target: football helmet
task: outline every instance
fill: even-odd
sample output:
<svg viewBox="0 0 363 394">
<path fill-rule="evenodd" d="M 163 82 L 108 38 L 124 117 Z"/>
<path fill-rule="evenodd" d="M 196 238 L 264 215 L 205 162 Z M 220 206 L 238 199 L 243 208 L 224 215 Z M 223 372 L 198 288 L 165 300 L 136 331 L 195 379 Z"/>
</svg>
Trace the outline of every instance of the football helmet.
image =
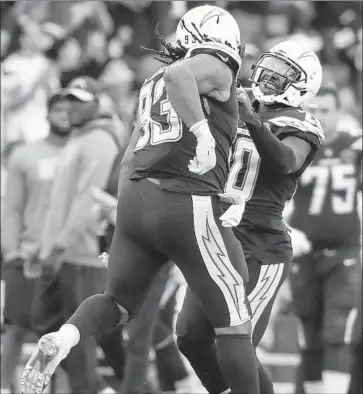
<svg viewBox="0 0 363 394">
<path fill-rule="evenodd" d="M 215 6 L 205 5 L 191 9 L 183 15 L 178 24 L 176 32 L 176 39 L 177 45 L 184 49 L 188 50 L 197 46 L 202 47 L 207 44 L 213 48 L 222 50 L 236 60 L 240 65 L 241 61 L 240 55 L 241 43 L 240 31 L 238 24 L 232 15 L 224 9 Z"/>
<path fill-rule="evenodd" d="M 253 94 L 258 101 L 268 104 L 277 103 L 281 103 L 293 107 L 299 107 L 308 102 L 317 94 L 320 88 L 322 80 L 322 67 L 316 54 L 311 50 L 298 43 L 291 41 L 285 41 L 276 45 L 266 52 L 262 53 L 252 67 L 253 72 L 250 78 Z"/>
</svg>

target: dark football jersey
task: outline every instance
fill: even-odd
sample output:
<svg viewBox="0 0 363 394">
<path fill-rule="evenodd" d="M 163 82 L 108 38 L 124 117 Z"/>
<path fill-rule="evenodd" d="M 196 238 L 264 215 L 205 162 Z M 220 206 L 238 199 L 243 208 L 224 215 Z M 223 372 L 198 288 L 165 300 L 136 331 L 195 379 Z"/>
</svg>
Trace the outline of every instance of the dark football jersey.
<svg viewBox="0 0 363 394">
<path fill-rule="evenodd" d="M 360 235 L 360 222 L 357 207 L 358 188 L 360 183 L 359 176 L 359 169 L 357 165 L 357 155 L 351 147 L 356 138 L 347 133 L 342 132 L 336 139 L 329 143 L 324 144 L 317 154 L 312 164 L 303 174 L 294 198 L 294 210 L 290 222 L 292 226 L 303 231 L 312 242 L 317 246 L 325 248 L 347 247 L 359 245 Z"/>
<path fill-rule="evenodd" d="M 268 122 L 273 133 L 280 139 L 290 136 L 294 136 L 306 140 L 311 145 L 312 150 L 302 168 L 296 172 L 285 175 L 278 174 L 262 161 L 246 126 L 240 121 L 231 161 L 231 169 L 225 191 L 229 193 L 239 193 L 247 203 L 245 209 L 240 226 L 274 232 L 285 232 L 287 228 L 283 221 L 282 214 L 287 202 L 293 197 L 299 178 L 308 166 L 313 158 L 324 137 L 320 124 L 308 113 L 300 109 L 284 107 L 280 107 L 259 113 L 260 119 L 264 122 Z M 238 226 L 234 230 L 238 232 Z"/>
<path fill-rule="evenodd" d="M 202 107 L 209 126 L 216 143 L 215 147 L 217 162 L 215 168 L 202 175 L 193 174 L 188 168 L 189 162 L 196 156 L 196 138 L 182 122 L 169 101 L 163 77 L 166 67 L 161 69 L 144 83 L 140 93 L 139 110 L 143 135 L 139 140 L 134 155 L 134 169 L 131 179 L 146 178 L 158 178 L 162 188 L 170 191 L 193 195 L 214 195 L 222 192 L 228 176 L 229 168 L 229 155 L 231 147 L 236 136 L 238 120 L 238 106 L 235 83 L 233 83 L 229 100 L 223 103 L 206 97 L 201 97 Z M 204 53 L 220 55 L 220 52 L 212 52 L 207 49 L 198 49 L 195 54 Z M 229 55 L 223 54 L 227 60 Z"/>
</svg>

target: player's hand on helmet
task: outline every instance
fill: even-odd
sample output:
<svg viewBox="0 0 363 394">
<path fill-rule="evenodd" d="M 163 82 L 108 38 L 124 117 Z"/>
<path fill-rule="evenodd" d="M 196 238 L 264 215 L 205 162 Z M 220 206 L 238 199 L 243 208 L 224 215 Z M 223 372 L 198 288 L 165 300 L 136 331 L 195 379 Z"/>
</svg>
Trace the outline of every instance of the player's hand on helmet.
<svg viewBox="0 0 363 394">
<path fill-rule="evenodd" d="M 190 172 L 200 175 L 202 175 L 214 168 L 216 164 L 215 144 L 215 140 L 210 130 L 206 119 L 199 122 L 190 128 L 190 131 L 197 137 L 196 155 L 190 162 L 188 166 Z"/>
<path fill-rule="evenodd" d="M 237 97 L 239 104 L 239 113 L 243 121 L 251 123 L 252 121 L 256 119 L 256 115 L 254 109 L 253 109 L 251 101 L 246 91 L 242 86 L 238 86 L 237 89 Z"/>
<path fill-rule="evenodd" d="M 311 252 L 312 248 L 312 245 L 309 239 L 307 238 L 306 234 L 299 230 L 295 228 L 290 228 L 291 232 L 290 233 L 291 240 L 292 242 L 293 254 L 295 258 L 305 255 Z"/>
</svg>

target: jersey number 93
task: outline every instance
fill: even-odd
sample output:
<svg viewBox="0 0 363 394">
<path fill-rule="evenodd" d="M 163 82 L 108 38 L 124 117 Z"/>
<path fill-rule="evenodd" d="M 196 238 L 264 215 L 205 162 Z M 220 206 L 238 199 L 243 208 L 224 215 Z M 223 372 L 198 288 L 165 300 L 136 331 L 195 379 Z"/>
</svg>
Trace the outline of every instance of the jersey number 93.
<svg viewBox="0 0 363 394">
<path fill-rule="evenodd" d="M 153 145 L 169 142 L 175 142 L 181 139 L 182 135 L 182 123 L 176 112 L 168 99 L 163 76 L 165 68 L 158 71 L 150 80 L 146 81 L 141 89 L 139 97 L 139 113 L 141 126 L 144 134 L 139 139 L 135 150 L 139 150 L 143 148 L 149 143 Z"/>
</svg>

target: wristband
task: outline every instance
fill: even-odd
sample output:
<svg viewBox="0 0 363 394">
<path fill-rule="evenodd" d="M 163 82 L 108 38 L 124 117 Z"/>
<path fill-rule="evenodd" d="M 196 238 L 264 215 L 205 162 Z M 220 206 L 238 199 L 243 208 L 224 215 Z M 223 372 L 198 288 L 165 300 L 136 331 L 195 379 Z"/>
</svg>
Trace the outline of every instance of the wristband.
<svg viewBox="0 0 363 394">
<path fill-rule="evenodd" d="M 208 122 L 207 119 L 204 119 L 196 123 L 192 126 L 191 126 L 189 131 L 193 133 L 196 133 L 194 132 Z"/>
</svg>

